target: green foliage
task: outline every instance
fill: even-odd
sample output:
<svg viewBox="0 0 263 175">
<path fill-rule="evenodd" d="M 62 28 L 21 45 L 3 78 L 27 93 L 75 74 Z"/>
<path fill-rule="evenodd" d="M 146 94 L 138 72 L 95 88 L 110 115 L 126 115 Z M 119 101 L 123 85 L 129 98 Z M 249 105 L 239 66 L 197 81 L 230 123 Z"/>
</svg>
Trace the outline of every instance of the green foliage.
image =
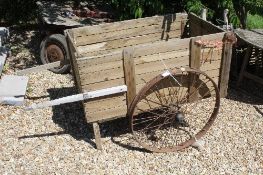
<svg viewBox="0 0 263 175">
<path fill-rule="evenodd" d="M 214 23 L 218 25 L 222 24 L 223 13 L 224 9 L 229 9 L 229 16 L 230 23 L 232 23 L 234 27 L 239 27 L 246 28 L 247 18 L 247 16 L 248 12 L 252 14 L 262 14 L 263 16 L 263 0 L 219 0 L 215 3 L 214 1 L 208 0 L 185 0 L 186 4 L 185 6 L 187 10 L 193 12 L 197 14 L 200 14 L 202 8 L 207 8 L 208 10 L 208 20 L 210 20 Z"/>
<path fill-rule="evenodd" d="M 139 18 L 147 16 L 151 16 L 157 14 L 162 13 L 164 9 L 163 1 L 161 0 L 111 0 L 112 4 L 118 14 L 117 13 L 117 17 L 118 15 L 120 20 L 135 18 Z"/>
<path fill-rule="evenodd" d="M 263 16 L 259 15 L 254 15 L 248 14 L 247 27 L 249 29 L 259 29 L 257 28 L 263 29 Z"/>
<path fill-rule="evenodd" d="M 188 12 L 193 12 L 200 15 L 202 8 L 206 8 L 208 13 L 207 14 L 207 19 L 218 25 L 222 25 L 223 15 L 224 9 L 229 9 L 229 18 L 231 23 L 236 27 L 240 26 L 244 28 L 246 27 L 246 18 L 248 13 L 253 14 L 259 14 L 263 15 L 263 0 L 219 0 L 215 1 L 207 0 L 72 0 L 78 5 L 80 1 L 84 1 L 96 3 L 97 1 L 102 2 L 109 4 L 114 8 L 114 12 L 117 19 L 121 20 L 151 16 L 158 14 L 181 12 L 185 10 Z M 36 19 L 38 10 L 36 4 L 36 0 L 0 0 L 0 22 L 6 22 L 10 24 L 23 24 L 28 23 Z M 67 1 L 68 0 L 53 0 L 59 2 Z"/>
<path fill-rule="evenodd" d="M 36 0 L 0 0 L 0 20 L 5 22 L 12 23 L 17 23 L 26 22 L 32 20 L 35 16 L 36 4 Z"/>
</svg>

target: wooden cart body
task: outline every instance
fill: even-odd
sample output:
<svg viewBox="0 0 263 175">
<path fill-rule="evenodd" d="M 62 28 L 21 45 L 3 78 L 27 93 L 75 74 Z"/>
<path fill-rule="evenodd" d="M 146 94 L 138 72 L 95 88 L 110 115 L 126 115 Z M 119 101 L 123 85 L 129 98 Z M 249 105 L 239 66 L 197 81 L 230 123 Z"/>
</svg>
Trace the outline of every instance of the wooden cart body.
<svg viewBox="0 0 263 175">
<path fill-rule="evenodd" d="M 148 81 L 166 70 L 166 66 L 170 69 L 177 67 L 189 67 L 199 69 L 207 73 L 219 85 L 221 97 L 226 97 L 228 79 L 232 49 L 232 43 L 227 32 L 210 23 L 205 21 L 193 14 L 176 13 L 171 15 L 157 16 L 144 18 L 77 28 L 67 30 L 66 34 L 71 56 L 71 63 L 76 83 L 80 93 L 113 87 L 123 85 L 127 85 L 127 92 L 110 95 L 86 101 L 83 102 L 86 118 L 89 123 L 95 123 L 126 116 L 129 105 L 136 94 L 145 84 Z M 203 41 L 210 43 L 214 43 L 223 42 L 222 47 L 207 47 L 199 43 Z"/>
</svg>

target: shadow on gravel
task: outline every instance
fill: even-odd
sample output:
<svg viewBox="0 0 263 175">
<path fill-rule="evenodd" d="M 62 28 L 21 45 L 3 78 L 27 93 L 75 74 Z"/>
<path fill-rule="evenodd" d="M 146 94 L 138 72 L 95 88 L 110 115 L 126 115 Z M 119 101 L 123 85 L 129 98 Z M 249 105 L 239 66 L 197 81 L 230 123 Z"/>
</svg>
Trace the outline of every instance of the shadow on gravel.
<svg viewBox="0 0 263 175">
<path fill-rule="evenodd" d="M 16 69 L 23 69 L 33 67 L 42 64 L 40 58 L 40 43 L 42 39 L 42 38 L 39 31 L 39 26 L 37 25 L 31 25 L 27 26 L 20 26 L 10 27 L 10 40 L 8 46 L 11 50 L 11 54 L 12 56 L 8 58 L 8 59 L 10 66 Z"/>
<path fill-rule="evenodd" d="M 253 82 L 251 80 L 247 80 L 243 82 L 239 88 L 236 87 L 236 83 L 235 81 L 231 81 L 229 84 L 228 93 L 227 99 L 231 99 L 232 100 L 249 104 L 254 105 L 263 105 L 263 85 Z"/>
<path fill-rule="evenodd" d="M 92 125 L 88 123 L 85 117 L 84 110 L 81 102 L 76 102 L 72 103 L 64 104 L 52 107 L 53 113 L 52 119 L 54 123 L 61 127 L 64 131 L 49 133 L 40 134 L 27 136 L 23 136 L 18 139 L 20 139 L 51 136 L 69 134 L 77 140 L 84 140 L 95 148 L 96 146 L 95 142 L 93 141 L 94 137 Z M 101 134 L 102 138 L 110 137 L 112 142 L 127 149 L 141 151 L 145 152 L 145 150 L 140 148 L 129 145 L 115 139 L 116 138 L 122 135 L 129 133 L 129 123 L 127 118 L 121 118 L 110 121 L 101 123 L 100 126 Z M 63 97 L 72 95 L 77 93 L 76 87 L 70 87 L 68 88 L 53 88 L 47 90 L 49 94 L 51 100 L 57 99 Z M 132 142 L 136 142 L 134 139 Z"/>
</svg>

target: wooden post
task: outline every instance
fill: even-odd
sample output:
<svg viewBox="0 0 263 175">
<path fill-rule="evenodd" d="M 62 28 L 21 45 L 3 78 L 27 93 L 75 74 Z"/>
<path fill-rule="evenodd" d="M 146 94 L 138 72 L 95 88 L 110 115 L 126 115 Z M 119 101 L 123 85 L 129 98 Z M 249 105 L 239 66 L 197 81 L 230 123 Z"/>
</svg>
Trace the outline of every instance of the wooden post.
<svg viewBox="0 0 263 175">
<path fill-rule="evenodd" d="M 196 37 L 191 39 L 190 52 L 190 67 L 195 69 L 199 69 L 200 68 L 200 64 L 201 50 L 201 46 L 195 42 L 202 39 L 200 38 L 202 37 Z"/>
<path fill-rule="evenodd" d="M 123 58 L 124 68 L 125 82 L 127 86 L 127 104 L 128 110 L 132 101 L 136 94 L 136 86 L 135 75 L 134 60 L 133 55 L 134 51 L 133 47 L 129 47 L 131 48 L 125 48 L 123 51 Z"/>
<path fill-rule="evenodd" d="M 248 48 L 247 48 L 245 56 L 243 61 L 242 64 L 238 79 L 237 83 L 237 87 L 239 87 L 243 79 L 245 71 L 251 55 L 252 51 L 252 46 L 250 45 L 248 45 Z"/>
<path fill-rule="evenodd" d="M 227 95 L 228 84 L 229 78 L 230 69 L 232 54 L 232 48 L 233 42 L 237 41 L 236 40 L 235 35 L 231 32 L 229 32 L 225 34 L 223 41 L 224 42 L 222 56 L 220 73 L 219 84 L 220 97 L 226 97 Z"/>
<path fill-rule="evenodd" d="M 76 55 L 75 57 L 76 49 L 75 51 L 76 46 L 73 42 L 73 40 L 72 35 L 73 37 L 72 31 L 68 30 L 65 31 L 65 32 L 67 44 L 69 49 L 69 57 L 71 58 L 69 58 L 71 66 L 73 76 L 75 84 L 76 84 L 79 91 L 82 92 L 82 91 L 78 69 L 76 59 Z"/>
<path fill-rule="evenodd" d="M 93 122 L 93 127 L 95 139 L 95 141 L 97 149 L 102 150 L 101 136 L 100 131 L 99 124 L 95 122 L 94 124 Z"/>
<path fill-rule="evenodd" d="M 196 37 L 192 39 L 191 38 L 190 47 L 190 68 L 199 69 L 200 69 L 200 64 L 201 50 L 201 46 L 195 42 L 201 39 L 201 37 Z M 189 97 L 189 102 L 192 102 L 198 99 L 198 94 L 196 90 L 196 86 L 195 88 L 191 83 L 199 77 L 191 76 L 189 78 L 189 94 L 192 94 L 190 98 Z"/>
</svg>

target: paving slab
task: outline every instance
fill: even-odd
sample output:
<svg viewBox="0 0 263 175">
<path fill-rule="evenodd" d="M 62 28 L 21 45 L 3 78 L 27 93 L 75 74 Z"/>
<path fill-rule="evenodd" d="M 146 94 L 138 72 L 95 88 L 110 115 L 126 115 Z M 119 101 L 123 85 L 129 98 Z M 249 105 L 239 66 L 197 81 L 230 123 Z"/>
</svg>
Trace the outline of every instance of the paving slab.
<svg viewBox="0 0 263 175">
<path fill-rule="evenodd" d="M 23 103 L 29 78 L 26 76 L 4 75 L 0 81 L 0 104 L 18 105 L 22 105 Z"/>
</svg>

